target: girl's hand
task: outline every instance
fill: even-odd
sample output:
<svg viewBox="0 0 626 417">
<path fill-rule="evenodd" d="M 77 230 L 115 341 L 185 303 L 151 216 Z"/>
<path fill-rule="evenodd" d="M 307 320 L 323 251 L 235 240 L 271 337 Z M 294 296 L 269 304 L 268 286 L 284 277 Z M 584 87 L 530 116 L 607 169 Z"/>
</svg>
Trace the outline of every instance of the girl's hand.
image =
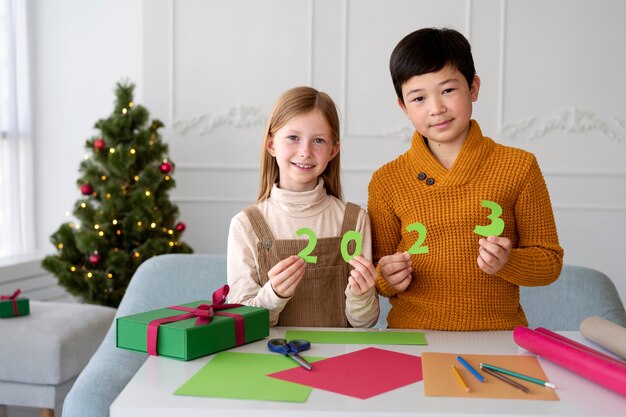
<svg viewBox="0 0 626 417">
<path fill-rule="evenodd" d="M 364 294 L 375 286 L 378 273 L 372 262 L 362 256 L 357 256 L 348 261 L 354 268 L 351 272 L 348 278 L 348 286 L 352 294 L 356 296 Z"/>
<path fill-rule="evenodd" d="M 397 291 L 404 291 L 410 283 L 412 279 L 411 273 L 412 271 L 409 252 L 403 252 L 385 256 L 380 259 L 379 266 L 381 274 L 387 283 Z"/>
<path fill-rule="evenodd" d="M 288 298 L 292 296 L 299 283 L 304 276 L 305 270 L 305 261 L 296 255 L 294 255 L 279 262 L 271 268 L 268 273 L 268 277 L 272 287 L 277 296 L 283 298 Z"/>
<path fill-rule="evenodd" d="M 497 273 L 505 264 L 508 260 L 512 248 L 512 244 L 510 239 L 502 237 L 489 236 L 488 238 L 479 240 L 479 254 L 477 261 L 479 268 L 488 274 L 493 275 Z"/>
</svg>

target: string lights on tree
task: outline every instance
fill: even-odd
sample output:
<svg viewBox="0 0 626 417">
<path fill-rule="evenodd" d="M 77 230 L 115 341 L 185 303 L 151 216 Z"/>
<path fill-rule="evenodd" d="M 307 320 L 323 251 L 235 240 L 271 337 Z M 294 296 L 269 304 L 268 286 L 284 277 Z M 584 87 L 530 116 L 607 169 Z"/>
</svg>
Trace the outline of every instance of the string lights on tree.
<svg viewBox="0 0 626 417">
<path fill-rule="evenodd" d="M 154 256 L 167 253 L 189 253 L 193 250 L 180 239 L 187 226 L 178 220 L 179 210 L 169 199 L 169 190 L 175 187 L 174 175 L 175 165 L 168 157 L 168 146 L 162 140 L 159 130 L 164 125 L 158 120 L 149 121 L 148 110 L 133 101 L 134 84 L 120 81 L 115 88 L 116 98 L 113 111 L 109 117 L 97 121 L 95 127 L 99 133 L 86 141 L 85 147 L 89 153 L 80 163 L 80 177 L 77 181 L 79 197 L 74 206 L 73 214 L 75 221 L 63 223 L 50 238 L 56 252 L 44 258 L 42 266 L 57 276 L 61 285 L 87 302 L 117 307 L 133 274 L 141 262 Z"/>
</svg>

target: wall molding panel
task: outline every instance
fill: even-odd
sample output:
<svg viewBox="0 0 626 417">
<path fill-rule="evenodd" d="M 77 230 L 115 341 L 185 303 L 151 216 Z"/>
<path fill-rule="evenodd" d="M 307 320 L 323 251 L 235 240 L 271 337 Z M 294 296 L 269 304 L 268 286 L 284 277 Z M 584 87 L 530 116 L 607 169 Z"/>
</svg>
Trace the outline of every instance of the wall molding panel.
<svg viewBox="0 0 626 417">
<path fill-rule="evenodd" d="M 616 116 L 604 117 L 599 115 L 592 111 L 578 108 L 558 109 L 551 115 L 542 117 L 538 116 L 533 116 L 515 123 L 511 123 L 504 125 L 501 129 L 502 137 L 509 140 L 528 140 L 530 141 L 543 138 L 554 133 L 579 133 L 594 132 L 605 138 L 618 142 L 623 142 L 626 138 L 626 123 L 621 119 Z"/>
<path fill-rule="evenodd" d="M 253 106 L 247 105 L 236 105 L 222 112 L 211 115 L 206 113 L 187 119 L 174 121 L 173 126 L 173 130 L 182 136 L 190 134 L 201 136 L 206 136 L 211 134 L 218 129 L 222 127 L 227 127 L 241 129 L 247 129 L 258 126 L 264 126 L 267 122 L 267 116 L 262 108 Z"/>
<path fill-rule="evenodd" d="M 626 2 L 613 1 L 561 0 L 542 1 L 474 0 L 393 0 L 275 0 L 271 2 L 208 0 L 145 0 L 143 13 L 145 105 L 167 122 L 163 134 L 176 165 L 177 188 L 172 191 L 172 200 L 180 205 L 181 217 L 190 226 L 189 243 L 200 253 L 225 253 L 229 219 L 256 199 L 261 141 L 269 113 L 278 95 L 295 85 L 310 85 L 330 94 L 338 105 L 342 124 L 342 179 L 346 199 L 366 206 L 368 185 L 372 172 L 407 150 L 414 132 L 405 115 L 398 108 L 388 72 L 389 53 L 402 37 L 420 27 L 454 27 L 469 37 L 481 80 L 480 100 L 474 111 L 483 131 L 497 142 L 524 149 L 536 154 L 548 185 L 567 263 L 597 267 L 618 280 L 616 284 L 626 300 L 626 258 L 620 253 L 625 240 L 616 230 L 626 230 L 626 175 L 626 117 L 622 111 L 626 90 L 621 71 L 626 65 L 618 40 L 626 37 L 626 28 L 620 18 L 626 14 Z M 586 228 L 586 242 L 580 241 L 580 228 Z"/>
</svg>

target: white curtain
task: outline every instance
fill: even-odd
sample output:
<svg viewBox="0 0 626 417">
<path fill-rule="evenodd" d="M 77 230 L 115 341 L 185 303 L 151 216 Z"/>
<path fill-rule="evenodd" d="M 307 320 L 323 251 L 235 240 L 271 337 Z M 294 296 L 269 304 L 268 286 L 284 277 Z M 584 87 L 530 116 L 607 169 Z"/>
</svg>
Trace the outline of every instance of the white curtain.
<svg viewBox="0 0 626 417">
<path fill-rule="evenodd" d="M 30 59 L 31 53 L 28 12 L 29 1 L 24 0 L 0 0 L 0 257 L 24 254 L 35 250 L 34 227 L 33 154 L 32 137 L 31 74 Z"/>
</svg>

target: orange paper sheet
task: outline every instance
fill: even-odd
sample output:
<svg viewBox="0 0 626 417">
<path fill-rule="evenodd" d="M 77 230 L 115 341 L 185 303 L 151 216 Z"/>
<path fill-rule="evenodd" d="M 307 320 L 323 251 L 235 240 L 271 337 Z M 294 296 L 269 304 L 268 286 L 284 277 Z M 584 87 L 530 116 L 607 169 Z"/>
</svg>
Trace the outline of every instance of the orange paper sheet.
<svg viewBox="0 0 626 417">
<path fill-rule="evenodd" d="M 479 366 L 481 362 L 486 363 L 547 381 L 549 380 L 546 376 L 536 357 L 532 356 L 510 355 L 487 355 L 461 354 L 463 358 L 475 369 L 485 377 L 486 382 L 482 383 L 467 370 L 457 359 L 458 353 L 446 353 L 424 352 L 422 356 L 422 361 L 424 385 L 424 395 L 429 396 L 484 398 L 521 399 L 532 400 L 559 400 L 555 390 L 515 378 L 510 378 L 529 388 L 530 392 L 526 393 L 481 371 Z M 469 393 L 465 392 L 451 369 L 451 365 L 455 366 L 470 389 Z"/>
</svg>

